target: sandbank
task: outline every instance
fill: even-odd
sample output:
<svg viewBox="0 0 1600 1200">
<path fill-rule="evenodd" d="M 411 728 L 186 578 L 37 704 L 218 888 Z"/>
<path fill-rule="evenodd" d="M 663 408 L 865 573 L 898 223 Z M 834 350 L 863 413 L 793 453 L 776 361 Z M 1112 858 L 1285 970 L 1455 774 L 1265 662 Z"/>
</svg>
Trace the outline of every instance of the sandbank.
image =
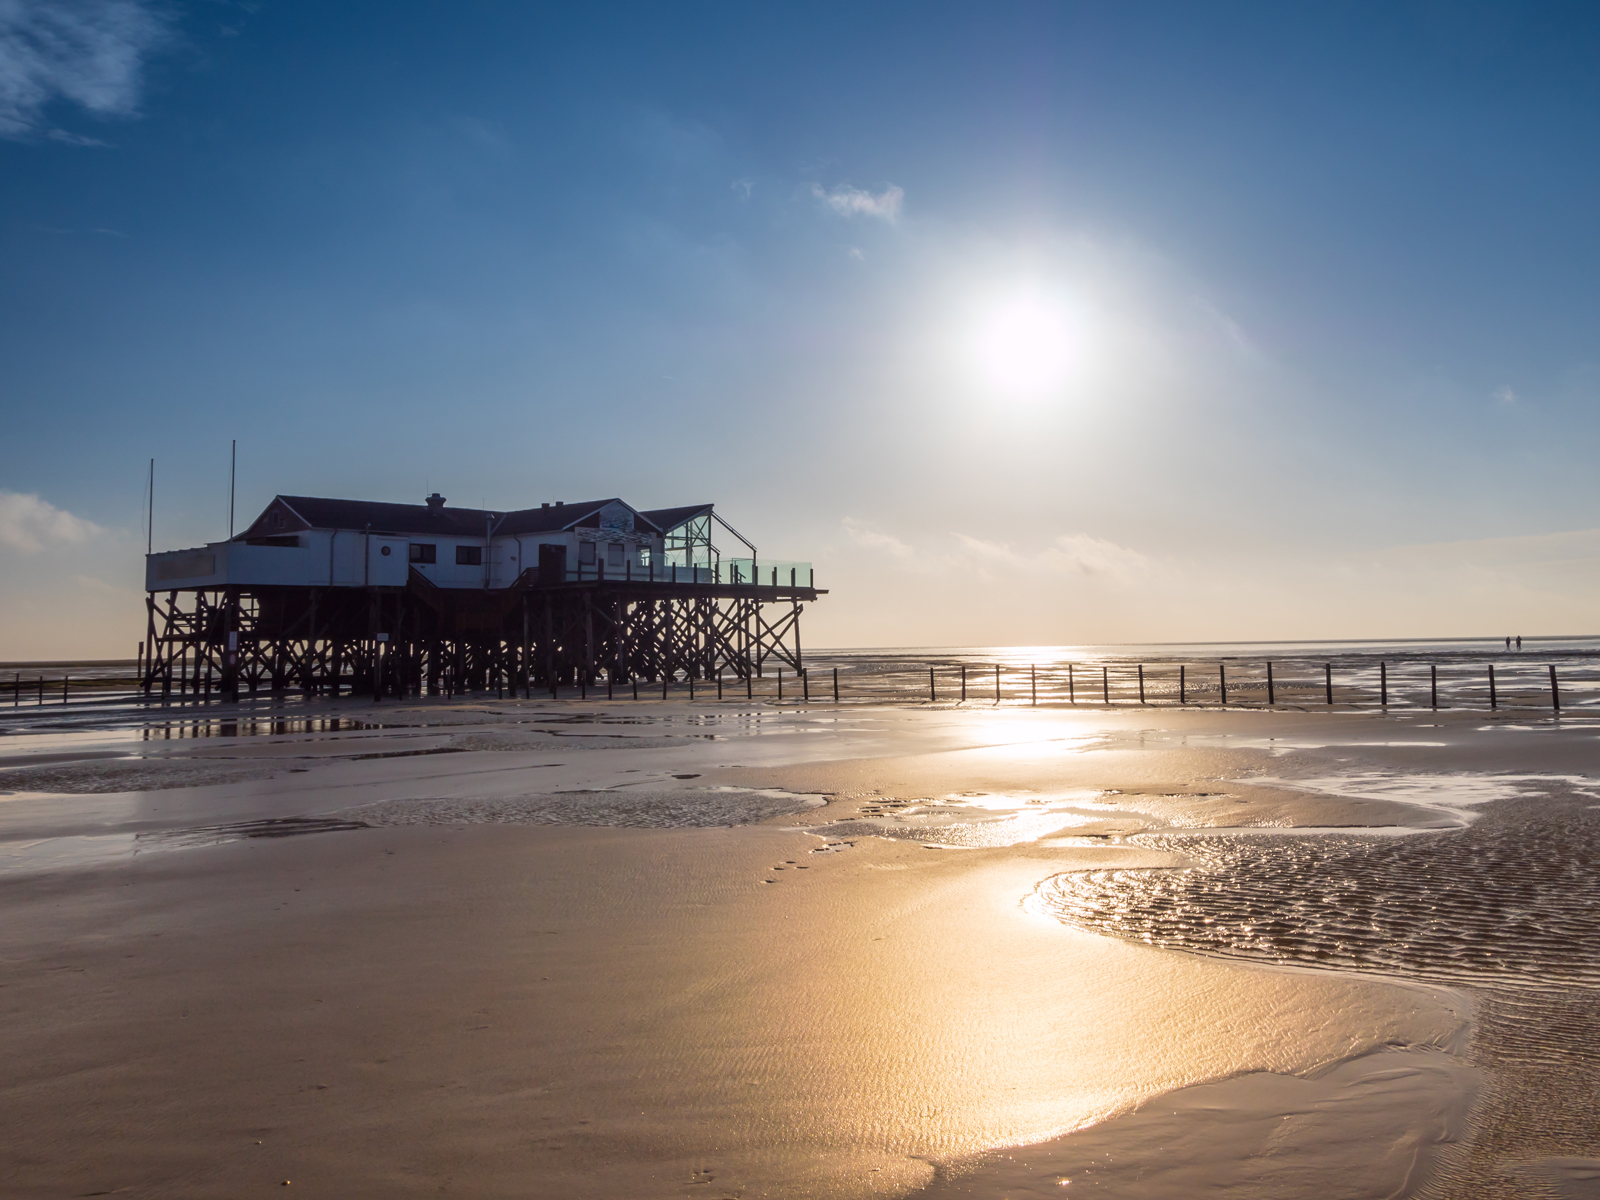
<svg viewBox="0 0 1600 1200">
<path fill-rule="evenodd" d="M 1182 856 L 1127 840 L 1142 830 L 1253 826 L 1443 828 L 1463 813 L 1392 785 L 1339 795 L 1295 781 L 1479 771 L 1582 772 L 1592 750 L 1591 729 L 1494 729 L 1480 716 L 1407 721 L 1350 715 L 1131 713 L 504 701 L 293 706 L 279 735 L 147 738 L 131 727 L 62 744 L 10 738 L 0 778 L 1 950 L 0 1171 L 13 1195 L 245 1196 L 284 1187 L 326 1196 L 819 1196 L 1063 1194 L 1055 1170 L 1071 1158 L 1101 1165 L 1104 1194 L 1123 1194 L 1108 1159 L 1190 1139 L 1138 1195 L 1259 1176 L 1269 1142 L 1292 1171 L 1236 1194 L 1298 1195 L 1358 1143 L 1372 1187 L 1405 1195 L 1453 1153 L 1480 1081 L 1463 1057 L 1473 1004 L 1460 990 L 1348 973 L 1279 969 L 1135 945 L 1063 925 L 1025 903 L 1040 881 L 1062 872 L 1179 865 Z M 1008 812 L 1065 821 L 1046 835 L 1005 845 L 938 832 L 991 826 Z M 293 836 L 248 836 L 303 817 L 359 826 Z M 162 772 L 158 789 L 104 790 L 138 770 Z M 1019 1145 L 1056 1147 L 1007 1178 Z M 332 713 L 357 728 L 309 729 Z"/>
</svg>

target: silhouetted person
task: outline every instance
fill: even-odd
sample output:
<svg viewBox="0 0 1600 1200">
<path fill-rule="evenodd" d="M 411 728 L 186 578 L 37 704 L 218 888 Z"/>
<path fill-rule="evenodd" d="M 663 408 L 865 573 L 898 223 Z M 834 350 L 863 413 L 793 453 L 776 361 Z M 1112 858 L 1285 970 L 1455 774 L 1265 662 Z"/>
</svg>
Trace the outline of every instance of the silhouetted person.
<svg viewBox="0 0 1600 1200">
<path fill-rule="evenodd" d="M 1510 636 L 1505 637 L 1505 647 L 1508 652 L 1511 648 L 1511 644 L 1512 640 Z"/>
<path fill-rule="evenodd" d="M 1522 639 L 1520 635 L 1516 635 L 1515 642 L 1516 650 L 1520 651 L 1522 647 Z"/>
</svg>

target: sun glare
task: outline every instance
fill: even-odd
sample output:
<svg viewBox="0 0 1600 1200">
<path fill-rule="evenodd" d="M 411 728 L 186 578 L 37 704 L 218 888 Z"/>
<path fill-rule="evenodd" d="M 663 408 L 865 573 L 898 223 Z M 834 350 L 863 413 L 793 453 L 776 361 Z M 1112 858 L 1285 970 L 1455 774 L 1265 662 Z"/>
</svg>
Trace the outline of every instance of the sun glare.
<svg viewBox="0 0 1600 1200">
<path fill-rule="evenodd" d="M 1007 398 L 1023 400 L 1041 399 L 1062 385 L 1072 361 L 1074 350 L 1070 317 L 1059 304 L 1037 294 L 1013 298 L 989 311 L 979 323 L 973 345 L 975 365 L 984 385 Z"/>
</svg>

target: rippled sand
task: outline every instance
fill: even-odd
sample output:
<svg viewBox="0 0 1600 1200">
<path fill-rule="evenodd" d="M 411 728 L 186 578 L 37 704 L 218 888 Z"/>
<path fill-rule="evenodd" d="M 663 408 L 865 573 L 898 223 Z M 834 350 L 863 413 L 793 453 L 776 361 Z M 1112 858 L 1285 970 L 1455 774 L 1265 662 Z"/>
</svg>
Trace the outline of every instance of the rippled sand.
<svg viewBox="0 0 1600 1200">
<path fill-rule="evenodd" d="M 1542 1195 L 1582 1186 L 1591 1154 L 1590 881 L 1592 729 L 1460 721 L 1251 714 L 1081 714 L 616 703 L 335 706 L 340 714 L 151 744 L 134 729 L 41 730 L 0 743 L 0 790 L 38 770 L 96 772 L 122 760 L 219 772 L 196 787 L 0 796 L 1 1122 L 0 1173 L 27 1194 L 240 1195 L 290 1185 L 326 1195 L 792 1196 L 1003 1195 Z"/>
<path fill-rule="evenodd" d="M 1428 1195 L 1525 1196 L 1541 1182 L 1561 1181 L 1569 1190 L 1600 1174 L 1600 1161 L 1539 1161 L 1600 1152 L 1600 1114 L 1592 1103 L 1600 1075 L 1600 924 L 1600 795 L 1590 779 L 1524 776 L 1463 781 L 1462 796 L 1487 786 L 1498 796 L 1464 830 L 1403 836 L 1140 836 L 1137 843 L 1181 854 L 1189 863 L 1180 869 L 1090 871 L 1057 875 L 1041 883 L 1033 901 L 1039 909 L 1074 925 L 1160 947 L 1262 961 L 1430 980 L 1467 987 L 1477 1000 L 1472 1063 L 1493 1081 L 1470 1124 L 1470 1154 L 1425 1190 Z"/>
</svg>

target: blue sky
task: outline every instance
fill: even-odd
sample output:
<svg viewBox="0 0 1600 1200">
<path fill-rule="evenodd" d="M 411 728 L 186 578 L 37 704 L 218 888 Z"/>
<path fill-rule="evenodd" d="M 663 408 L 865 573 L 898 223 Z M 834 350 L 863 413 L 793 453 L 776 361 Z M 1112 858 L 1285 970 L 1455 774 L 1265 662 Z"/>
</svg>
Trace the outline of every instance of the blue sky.
<svg viewBox="0 0 1600 1200">
<path fill-rule="evenodd" d="M 806 636 L 818 646 L 1591 632 L 1600 565 L 1600 263 L 1600 19 L 1584 5 L 995 4 L 589 5 L 0 0 L 0 658 L 128 653 L 140 634 L 143 472 L 156 457 L 158 549 L 225 535 L 228 440 L 240 439 L 239 509 L 253 514 L 276 492 L 413 500 L 436 488 L 456 503 L 505 507 L 618 494 L 643 507 L 712 499 L 773 557 L 811 559 L 832 595 L 813 610 Z"/>
</svg>

